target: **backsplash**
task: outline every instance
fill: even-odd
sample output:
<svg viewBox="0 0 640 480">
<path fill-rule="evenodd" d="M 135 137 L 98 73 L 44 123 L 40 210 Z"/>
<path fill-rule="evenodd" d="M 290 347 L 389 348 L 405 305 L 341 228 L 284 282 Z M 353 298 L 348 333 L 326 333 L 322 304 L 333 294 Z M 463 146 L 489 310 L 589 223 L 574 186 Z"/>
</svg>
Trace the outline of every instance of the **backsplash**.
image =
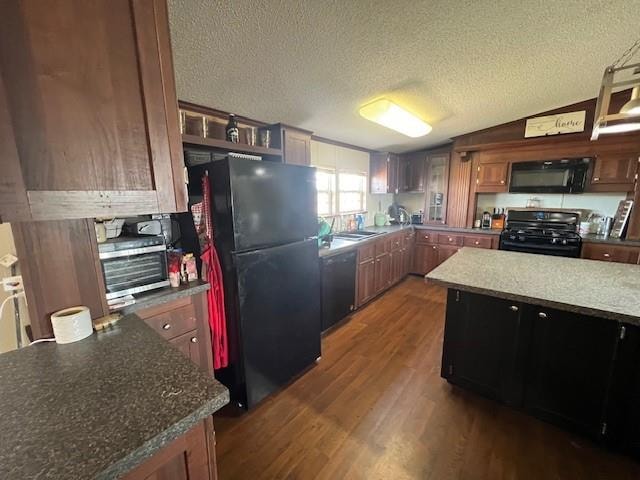
<svg viewBox="0 0 640 480">
<path fill-rule="evenodd" d="M 493 208 L 525 208 L 528 200 L 534 198 L 539 200 L 539 204 L 541 208 L 558 208 L 571 209 L 571 208 L 588 210 L 604 216 L 614 216 L 620 201 L 626 198 L 626 193 L 595 193 L 573 194 L 528 194 L 497 193 L 493 194 L 478 194 L 478 198 L 476 214 L 476 218 L 480 218 L 483 211 L 493 212 Z"/>
</svg>

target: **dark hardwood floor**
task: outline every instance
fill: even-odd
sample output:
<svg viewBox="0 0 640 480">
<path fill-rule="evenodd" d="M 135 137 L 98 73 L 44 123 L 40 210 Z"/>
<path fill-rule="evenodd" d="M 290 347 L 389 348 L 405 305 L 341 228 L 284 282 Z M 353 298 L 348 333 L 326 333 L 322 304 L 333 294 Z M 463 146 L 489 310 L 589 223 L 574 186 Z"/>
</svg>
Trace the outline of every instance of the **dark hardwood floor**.
<svg viewBox="0 0 640 480">
<path fill-rule="evenodd" d="M 439 377 L 446 291 L 434 285 L 426 285 L 420 277 L 410 277 L 357 313 L 348 322 L 323 338 L 323 355 L 320 363 L 280 393 L 269 398 L 249 413 L 233 419 L 227 410 L 216 416 L 218 471 L 221 480 L 242 479 L 435 479 L 640 479 L 640 465 L 629 458 L 600 449 L 588 441 L 481 397 L 452 386 Z"/>
</svg>

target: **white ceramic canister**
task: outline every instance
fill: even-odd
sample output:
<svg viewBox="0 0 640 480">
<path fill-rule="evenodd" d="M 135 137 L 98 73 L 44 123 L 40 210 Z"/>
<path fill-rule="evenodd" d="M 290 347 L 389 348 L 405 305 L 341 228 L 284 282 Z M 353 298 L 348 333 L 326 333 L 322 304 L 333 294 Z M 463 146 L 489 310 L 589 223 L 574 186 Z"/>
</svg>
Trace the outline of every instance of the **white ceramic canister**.
<svg viewBox="0 0 640 480">
<path fill-rule="evenodd" d="M 91 335 L 93 331 L 93 325 L 89 309 L 84 306 L 77 306 L 54 312 L 51 316 L 51 321 L 55 338 L 57 343 L 62 344 L 72 343 L 83 339 Z"/>
</svg>

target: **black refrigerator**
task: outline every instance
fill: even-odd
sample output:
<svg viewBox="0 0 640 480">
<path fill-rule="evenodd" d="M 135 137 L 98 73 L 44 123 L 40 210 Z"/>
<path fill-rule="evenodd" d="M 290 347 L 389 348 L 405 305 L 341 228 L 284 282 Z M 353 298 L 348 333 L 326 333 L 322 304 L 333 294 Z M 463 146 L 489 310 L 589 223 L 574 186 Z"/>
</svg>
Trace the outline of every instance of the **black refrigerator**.
<svg viewBox="0 0 640 480">
<path fill-rule="evenodd" d="M 243 407 L 249 409 L 301 373 L 321 356 L 320 277 L 318 255 L 315 168 L 239 158 L 226 158 L 190 169 L 190 190 L 196 195 L 202 174 L 207 170 L 210 178 L 214 240 L 222 264 L 229 345 L 229 366 L 216 372 L 216 377 L 230 389 L 232 399 Z"/>
</svg>

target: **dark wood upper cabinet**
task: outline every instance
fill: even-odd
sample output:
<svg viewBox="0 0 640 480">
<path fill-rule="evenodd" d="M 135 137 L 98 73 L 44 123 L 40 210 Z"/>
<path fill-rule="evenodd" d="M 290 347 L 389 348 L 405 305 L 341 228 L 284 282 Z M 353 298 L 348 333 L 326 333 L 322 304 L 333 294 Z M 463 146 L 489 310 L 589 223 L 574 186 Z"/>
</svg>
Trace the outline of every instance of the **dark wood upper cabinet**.
<svg viewBox="0 0 640 480">
<path fill-rule="evenodd" d="M 283 160 L 285 163 L 309 166 L 311 162 L 311 132 L 284 125 L 281 125 Z"/>
<path fill-rule="evenodd" d="M 422 150 L 421 152 L 414 152 L 402 155 L 399 158 L 399 164 L 400 178 L 399 191 L 402 192 L 420 193 L 424 192 L 425 173 L 427 154 Z"/>
<path fill-rule="evenodd" d="M 476 192 L 504 192 L 508 191 L 508 180 L 509 162 L 491 162 L 489 163 L 482 163 L 477 166 L 476 179 Z"/>
<path fill-rule="evenodd" d="M 639 160 L 637 155 L 625 154 L 609 154 L 605 155 L 598 155 L 595 159 L 590 184 L 587 188 L 591 191 L 633 191 L 635 186 L 636 174 Z"/>
<path fill-rule="evenodd" d="M 87 2 L 60 0 L 51 8 L 44 8 L 39 0 L 26 0 L 19 2 L 3 2 L 0 8 L 0 139 L 4 178 L 0 182 L 0 217 L 5 221 L 75 218 L 181 211 L 186 210 L 187 203 L 176 94 L 165 0 L 98 0 Z"/>
<path fill-rule="evenodd" d="M 429 155 L 426 162 L 425 183 L 424 189 L 426 193 L 424 219 L 424 224 L 446 224 L 446 219 L 449 177 L 449 171 L 450 153 L 442 153 Z"/>
<path fill-rule="evenodd" d="M 400 176 L 400 165 L 399 156 L 395 154 L 383 152 L 370 153 L 370 193 L 375 194 L 399 193 L 401 181 Z"/>
</svg>

